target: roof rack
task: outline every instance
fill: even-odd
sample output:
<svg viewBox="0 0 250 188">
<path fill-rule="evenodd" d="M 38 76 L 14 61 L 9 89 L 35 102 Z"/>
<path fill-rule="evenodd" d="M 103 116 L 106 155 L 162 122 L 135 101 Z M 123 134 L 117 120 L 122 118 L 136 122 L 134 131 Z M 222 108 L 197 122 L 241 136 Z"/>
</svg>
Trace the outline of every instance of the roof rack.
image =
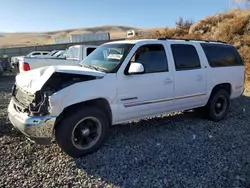
<svg viewBox="0 0 250 188">
<path fill-rule="evenodd" d="M 222 41 L 216 40 L 204 40 L 190 39 L 176 38 L 164 37 L 162 38 L 158 38 L 158 40 L 180 40 L 191 41 L 195 41 L 210 42 L 216 42 L 225 43 L 225 44 L 227 43 Z"/>
</svg>

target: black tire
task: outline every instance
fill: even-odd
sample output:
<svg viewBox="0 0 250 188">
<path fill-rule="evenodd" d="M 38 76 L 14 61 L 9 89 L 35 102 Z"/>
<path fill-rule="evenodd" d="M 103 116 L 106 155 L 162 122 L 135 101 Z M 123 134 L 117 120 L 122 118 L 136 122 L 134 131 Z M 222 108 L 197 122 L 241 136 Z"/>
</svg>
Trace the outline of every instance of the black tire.
<svg viewBox="0 0 250 188">
<path fill-rule="evenodd" d="M 219 89 L 221 90 L 216 91 L 211 97 L 208 102 L 205 108 L 206 116 L 209 119 L 217 122 L 223 119 L 227 114 L 229 110 L 230 104 L 230 97 L 229 93 L 225 90 L 223 89 Z"/>
<path fill-rule="evenodd" d="M 105 141 L 109 127 L 109 121 L 105 113 L 102 111 L 98 109 L 91 107 L 87 107 L 83 110 L 78 110 L 77 112 L 69 114 L 61 120 L 59 125 L 55 127 L 55 138 L 58 144 L 65 153 L 70 156 L 74 158 L 77 158 L 85 156 L 85 155 L 93 153 L 99 149 Z M 88 121 L 92 121 L 92 125 L 88 127 L 89 136 L 91 134 L 93 134 L 89 131 L 93 128 L 89 129 L 93 124 L 93 122 L 97 121 L 97 119 L 100 124 L 101 128 L 97 128 L 96 131 L 99 135 L 96 139 L 95 143 L 91 146 L 89 148 L 87 147 L 80 148 L 81 144 L 77 144 L 75 143 L 79 141 L 75 137 L 76 133 L 80 141 L 81 140 L 85 142 L 87 142 L 87 138 L 83 136 L 84 132 L 85 131 L 86 132 L 86 127 L 84 128 L 85 130 L 79 129 L 80 126 L 85 126 L 87 120 Z M 83 139 L 81 138 L 84 137 Z"/>
</svg>

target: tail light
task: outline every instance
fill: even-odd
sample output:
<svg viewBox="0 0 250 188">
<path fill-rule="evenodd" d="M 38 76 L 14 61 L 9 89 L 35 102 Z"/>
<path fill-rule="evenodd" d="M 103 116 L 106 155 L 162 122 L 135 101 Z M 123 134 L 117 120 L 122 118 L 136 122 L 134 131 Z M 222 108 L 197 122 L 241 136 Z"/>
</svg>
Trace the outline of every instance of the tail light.
<svg viewBox="0 0 250 188">
<path fill-rule="evenodd" d="M 24 62 L 23 65 L 23 67 L 22 67 L 24 71 L 29 71 L 30 69 L 30 67 L 28 63 Z"/>
</svg>

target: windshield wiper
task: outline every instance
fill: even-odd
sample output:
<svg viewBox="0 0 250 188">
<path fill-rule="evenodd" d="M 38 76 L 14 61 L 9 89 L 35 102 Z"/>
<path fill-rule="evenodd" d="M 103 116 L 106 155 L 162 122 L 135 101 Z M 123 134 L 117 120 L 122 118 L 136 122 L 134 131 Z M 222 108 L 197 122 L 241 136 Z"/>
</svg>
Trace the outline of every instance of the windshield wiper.
<svg viewBox="0 0 250 188">
<path fill-rule="evenodd" d="M 98 66 L 91 65 L 95 70 L 103 72 L 108 73 L 108 70 L 102 67 L 98 67 Z"/>
<path fill-rule="evenodd" d="M 84 67 L 90 68 L 98 71 L 105 72 L 107 73 L 109 71 L 107 69 L 96 66 L 92 65 L 81 65 Z"/>
</svg>

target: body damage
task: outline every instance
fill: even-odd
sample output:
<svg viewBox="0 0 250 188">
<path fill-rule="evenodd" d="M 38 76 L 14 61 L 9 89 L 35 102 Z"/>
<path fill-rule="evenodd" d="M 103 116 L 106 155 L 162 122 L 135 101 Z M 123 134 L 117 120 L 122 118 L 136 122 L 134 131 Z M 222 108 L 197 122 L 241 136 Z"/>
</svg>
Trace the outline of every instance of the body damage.
<svg viewBox="0 0 250 188">
<path fill-rule="evenodd" d="M 26 113 L 30 116 L 45 116 L 49 115 L 52 108 L 50 102 L 51 98 L 53 101 L 53 95 L 60 93 L 64 93 L 63 89 L 75 84 L 97 79 L 103 78 L 106 73 L 98 72 L 93 70 L 80 67 L 75 67 L 71 68 L 62 66 L 45 67 L 33 70 L 26 73 L 22 73 L 16 77 L 16 83 L 13 88 L 12 94 L 13 98 L 13 104 L 14 108 L 17 112 Z M 76 90 L 70 90 L 71 93 L 77 92 L 77 88 Z M 62 97 L 60 102 L 64 101 Z"/>
<path fill-rule="evenodd" d="M 50 113 L 51 115 L 56 116 L 60 115 L 61 113 L 66 107 L 83 102 L 89 101 L 95 99 L 105 99 L 109 103 L 113 116 L 113 118 L 118 118 L 118 116 L 114 114 L 117 113 L 118 115 L 117 94 L 117 88 L 116 75 L 117 74 L 113 73 L 112 74 L 108 74 L 104 77 L 101 79 L 96 79 L 91 81 L 83 82 L 76 83 L 67 87 L 66 87 L 60 91 L 55 93 L 49 98 L 49 102 L 51 106 Z M 117 121 L 117 119 L 113 119 L 113 123 Z"/>
</svg>

